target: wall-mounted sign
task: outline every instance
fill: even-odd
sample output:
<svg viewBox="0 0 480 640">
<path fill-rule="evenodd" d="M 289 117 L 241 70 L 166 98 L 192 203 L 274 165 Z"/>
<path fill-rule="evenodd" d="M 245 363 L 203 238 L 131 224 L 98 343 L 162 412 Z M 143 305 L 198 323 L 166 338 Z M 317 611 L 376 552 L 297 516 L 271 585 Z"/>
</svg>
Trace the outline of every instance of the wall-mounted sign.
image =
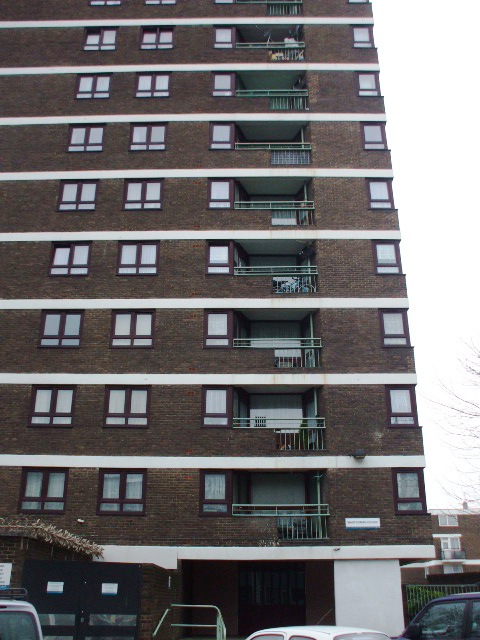
<svg viewBox="0 0 480 640">
<path fill-rule="evenodd" d="M 64 588 L 64 582 L 48 582 L 47 585 L 47 593 L 50 594 L 63 594 Z"/>
<path fill-rule="evenodd" d="M 12 568 L 12 563 L 0 563 L 0 589 L 5 589 L 9 588 L 10 584 Z"/>
<path fill-rule="evenodd" d="M 380 529 L 380 518 L 345 518 L 345 526 L 347 530 L 353 530 Z"/>
<path fill-rule="evenodd" d="M 118 583 L 102 583 L 101 592 L 102 595 L 117 595 L 118 593 Z"/>
</svg>

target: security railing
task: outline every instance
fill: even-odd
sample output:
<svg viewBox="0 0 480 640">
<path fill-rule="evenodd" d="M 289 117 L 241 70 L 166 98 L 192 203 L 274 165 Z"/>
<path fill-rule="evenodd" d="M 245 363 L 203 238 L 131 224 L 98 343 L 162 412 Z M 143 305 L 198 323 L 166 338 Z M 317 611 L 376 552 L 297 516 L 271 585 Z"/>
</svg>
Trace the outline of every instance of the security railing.
<svg viewBox="0 0 480 640">
<path fill-rule="evenodd" d="M 267 15 L 276 16 L 297 15 L 301 15 L 303 10 L 303 0 L 284 0 L 280 1 L 276 0 L 235 0 L 236 3 L 247 4 L 267 4 Z"/>
<path fill-rule="evenodd" d="M 268 50 L 268 59 L 273 62 L 278 61 L 302 61 L 305 57 L 305 43 L 296 41 L 293 38 L 283 42 L 274 42 L 270 41 L 258 42 L 237 42 L 235 46 L 238 49 L 263 49 Z"/>
<path fill-rule="evenodd" d="M 462 560 L 466 559 L 466 554 L 464 550 L 463 550 L 444 549 L 446 550 L 441 550 L 441 559 L 444 560 Z"/>
<path fill-rule="evenodd" d="M 284 418 L 269 417 L 267 415 L 251 417 L 233 418 L 233 428 L 267 429 L 271 431 L 274 439 L 276 449 L 283 451 L 299 451 L 310 450 L 319 451 L 325 449 L 325 418 L 318 417 Z"/>
<path fill-rule="evenodd" d="M 232 504 L 232 515 L 237 516 L 273 517 L 277 519 L 277 527 L 279 538 L 283 540 L 315 540 L 327 538 L 327 519 L 329 515 L 329 506 L 325 504 L 302 504 L 280 505 L 256 504 Z"/>
<path fill-rule="evenodd" d="M 234 275 L 241 276 L 253 276 L 272 275 L 272 284 L 273 292 L 281 294 L 304 293 L 316 292 L 318 270 L 317 266 L 240 266 L 234 268 Z"/>
<path fill-rule="evenodd" d="M 271 165 L 305 165 L 311 163 L 311 144 L 300 142 L 235 142 L 235 150 L 266 150 L 271 152 Z"/>
<path fill-rule="evenodd" d="M 302 89 L 280 90 L 266 89 L 237 89 L 235 93 L 236 97 L 251 98 L 269 97 L 269 110 L 280 110 L 297 111 L 308 110 L 308 89 Z"/>
<path fill-rule="evenodd" d="M 313 201 L 235 201 L 234 206 L 235 209 L 271 210 L 272 214 L 271 222 L 273 226 L 306 226 L 314 224 L 314 214 L 315 206 Z"/>
<path fill-rule="evenodd" d="M 322 345 L 320 338 L 305 337 L 295 338 L 285 338 L 264 337 L 260 338 L 234 338 L 232 346 L 240 348 L 274 349 L 274 368 L 314 368 L 318 366 L 320 349 Z"/>
</svg>

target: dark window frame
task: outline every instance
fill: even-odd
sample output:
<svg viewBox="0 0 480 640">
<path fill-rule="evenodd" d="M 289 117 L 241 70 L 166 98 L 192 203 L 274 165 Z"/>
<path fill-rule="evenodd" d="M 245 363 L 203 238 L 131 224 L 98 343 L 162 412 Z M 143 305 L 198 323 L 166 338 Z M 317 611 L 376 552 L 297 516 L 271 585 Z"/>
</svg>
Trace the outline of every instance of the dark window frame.
<svg viewBox="0 0 480 640">
<path fill-rule="evenodd" d="M 68 468 L 38 467 L 26 467 L 22 469 L 20 493 L 18 507 L 19 513 L 32 514 L 45 514 L 52 515 L 65 513 L 65 509 L 68 484 Z M 25 495 L 27 487 L 28 473 L 42 473 L 42 483 L 40 496 L 36 499 Z M 48 489 L 50 474 L 55 474 L 64 473 L 64 480 L 63 493 L 62 497 L 48 498 Z M 34 501 L 43 503 L 41 509 L 26 509 L 21 506 L 25 502 L 32 502 Z M 63 509 L 46 509 L 45 504 L 49 502 L 63 502 Z"/>
<path fill-rule="evenodd" d="M 153 349 L 155 340 L 155 310 L 142 310 L 138 309 L 132 310 L 122 310 L 118 309 L 112 311 L 111 319 L 110 348 L 115 349 Z M 150 336 L 142 336 L 136 334 L 137 322 L 137 317 L 141 315 L 149 315 L 151 318 L 151 332 Z M 116 328 L 116 319 L 118 315 L 130 315 L 130 333 L 128 336 L 115 334 Z M 139 344 L 134 344 L 134 340 L 150 340 L 150 344 L 146 345 Z M 129 340 L 131 344 L 114 344 L 114 340 Z"/>
<path fill-rule="evenodd" d="M 411 347 L 409 332 L 407 310 L 405 309 L 397 309 L 393 308 L 391 309 L 380 309 L 379 312 L 380 325 L 382 337 L 382 345 L 387 348 Z M 403 329 L 403 333 L 399 334 L 387 334 L 385 331 L 385 322 L 384 318 L 385 314 L 397 314 L 402 317 Z M 389 344 L 386 342 L 390 339 L 395 340 L 404 340 L 404 344 Z"/>
<path fill-rule="evenodd" d="M 89 6 L 118 6 L 122 4 L 122 0 L 89 0 Z"/>
<path fill-rule="evenodd" d="M 84 51 L 112 51 L 116 50 L 117 38 L 118 33 L 118 29 L 114 27 L 86 27 L 84 33 L 84 45 L 83 47 Z M 115 32 L 114 44 L 108 44 L 104 43 L 106 32 Z M 88 40 L 89 36 L 99 34 L 99 40 L 98 45 L 89 45 Z"/>
<path fill-rule="evenodd" d="M 234 245 L 232 241 L 215 241 L 206 243 L 206 275 L 232 275 L 234 272 Z M 228 251 L 228 259 L 226 263 L 211 263 L 210 248 L 216 246 L 226 247 Z M 218 272 L 209 270 L 215 268 L 228 268 L 228 271 Z"/>
<path fill-rule="evenodd" d="M 387 417 L 387 426 L 394 429 L 403 428 L 419 428 L 419 426 L 415 389 L 415 385 L 388 385 L 386 389 Z M 394 412 L 392 407 L 391 392 L 396 390 L 409 391 L 410 403 L 410 412 Z M 395 420 L 404 418 L 411 419 L 413 420 L 409 423 L 396 423 Z"/>
<path fill-rule="evenodd" d="M 64 243 L 60 242 L 58 243 L 52 243 L 52 247 L 49 265 L 48 275 L 54 277 L 85 277 L 89 275 L 91 251 L 92 246 L 92 242 L 80 242 Z M 60 266 L 55 265 L 55 260 L 56 252 L 61 249 L 68 249 L 69 253 L 67 264 Z M 75 247 L 87 247 L 87 262 L 75 264 Z M 77 269 L 85 269 L 86 273 L 73 273 L 71 272 Z M 53 269 L 60 270 L 66 270 L 68 273 L 53 273 Z"/>
<path fill-rule="evenodd" d="M 211 428 L 229 428 L 232 426 L 233 414 L 233 388 L 230 386 L 219 386 L 209 385 L 202 388 L 202 427 Z M 226 413 L 207 413 L 206 409 L 207 399 L 207 392 L 211 390 L 216 391 L 226 391 Z M 209 418 L 213 420 L 218 419 L 225 419 L 225 424 L 210 424 L 206 422 Z"/>
<path fill-rule="evenodd" d="M 234 50 L 236 45 L 236 34 L 237 30 L 236 27 L 232 27 L 226 25 L 214 26 L 213 48 L 218 49 L 230 49 Z M 231 34 L 230 42 L 226 43 L 217 40 L 218 30 L 220 29 L 225 30 L 229 30 Z"/>
<path fill-rule="evenodd" d="M 395 505 L 395 515 L 423 515 L 427 514 L 426 496 L 423 469 L 415 468 L 392 468 L 393 490 Z M 402 474 L 416 474 L 418 479 L 418 483 L 419 497 L 400 498 L 398 494 L 398 476 Z M 415 510 L 416 509 L 404 510 L 398 508 L 400 504 L 412 503 L 413 502 L 418 503 L 421 507 L 421 509 Z"/>
<path fill-rule="evenodd" d="M 148 123 L 138 122 L 136 123 L 131 123 L 129 143 L 129 151 L 133 152 L 154 151 L 166 151 L 166 144 L 168 127 L 167 123 Z M 164 143 L 158 143 L 152 142 L 152 133 L 154 128 L 162 128 L 164 131 Z M 134 142 L 134 133 L 136 128 L 146 128 L 146 136 L 145 143 Z M 133 147 L 145 147 L 143 148 L 131 148 Z"/>
<path fill-rule="evenodd" d="M 209 469 L 207 470 L 200 470 L 199 504 L 199 515 L 203 517 L 227 517 L 231 516 L 233 496 L 233 479 L 231 470 L 217 470 Z M 224 475 L 225 479 L 225 499 L 207 499 L 205 496 L 205 480 L 207 475 Z M 225 511 L 205 511 L 205 505 L 225 505 Z"/>
<path fill-rule="evenodd" d="M 235 147 L 235 124 L 226 122 L 211 122 L 209 129 L 209 148 L 212 150 L 233 150 Z M 228 142 L 224 142 L 220 141 L 215 142 L 214 135 L 215 127 L 219 126 L 229 127 L 229 138 Z"/>
<path fill-rule="evenodd" d="M 377 275 L 403 275 L 402 269 L 400 249 L 399 240 L 388 241 L 376 240 L 373 244 L 374 261 L 375 269 Z M 395 252 L 395 262 L 388 264 L 381 264 L 379 261 L 377 247 L 381 245 L 393 245 Z M 380 269 L 397 269 L 397 271 L 392 271 L 388 272 L 386 271 L 380 271 Z"/>
<path fill-rule="evenodd" d="M 164 27 L 146 26 L 141 28 L 140 33 L 140 50 L 159 50 L 174 49 L 174 27 Z M 168 44 L 163 44 L 160 42 L 162 33 L 167 33 L 167 32 L 171 34 L 171 40 Z M 155 41 L 152 45 L 144 42 L 145 37 L 148 33 L 155 34 Z"/>
<path fill-rule="evenodd" d="M 62 385 L 36 385 L 32 387 L 29 413 L 28 426 L 36 428 L 72 428 L 74 425 L 74 411 L 76 395 L 76 386 Z M 56 412 L 58 391 L 67 390 L 72 392 L 71 401 L 70 412 L 66 413 Z M 50 403 L 49 410 L 45 412 L 35 412 L 36 401 L 37 397 L 37 391 L 46 390 L 51 391 Z M 34 418 L 48 418 L 49 422 L 33 422 Z M 66 422 L 54 422 L 54 419 L 65 418 L 70 420 Z"/>
<path fill-rule="evenodd" d="M 150 424 L 151 400 L 151 387 L 138 385 L 110 385 L 105 387 L 104 407 L 103 428 L 114 429 L 144 429 L 149 428 Z M 125 391 L 125 400 L 123 413 L 115 413 L 110 411 L 110 395 L 111 391 Z M 132 391 L 146 391 L 146 403 L 145 414 L 135 413 L 132 412 Z M 125 423 L 108 423 L 108 418 L 123 418 Z M 145 419 L 145 423 L 141 424 L 129 423 L 129 420 L 135 420 L 138 419 Z"/>
<path fill-rule="evenodd" d="M 363 25 L 354 25 L 351 27 L 352 31 L 352 37 L 353 47 L 356 48 L 372 49 L 375 48 L 374 40 L 373 27 L 372 25 L 367 25 L 361 24 Z M 368 35 L 369 37 L 368 41 L 357 41 L 355 38 L 355 29 L 364 29 L 368 31 Z"/>
<path fill-rule="evenodd" d="M 164 183 L 163 179 L 158 179 L 154 178 L 152 179 L 125 179 L 124 184 L 123 207 L 124 211 L 153 211 L 162 209 L 163 193 L 164 188 L 163 183 Z M 150 203 L 146 198 L 148 187 L 151 184 L 158 184 L 160 188 L 159 200 L 151 201 L 154 206 L 146 206 Z M 141 192 L 139 200 L 128 200 L 128 192 L 130 184 L 141 184 Z M 137 204 L 136 206 L 129 206 L 127 205 Z"/>
<path fill-rule="evenodd" d="M 166 98 L 170 97 L 170 83 L 171 73 L 160 73 L 155 72 L 151 73 L 146 73 L 140 72 L 136 74 L 135 83 L 135 98 Z M 156 89 L 156 82 L 159 77 L 165 77 L 168 79 L 167 84 L 167 88 L 162 90 Z M 151 88 L 148 90 L 140 89 L 140 84 L 141 78 L 146 78 L 147 76 L 151 81 Z"/>
<path fill-rule="evenodd" d="M 236 85 L 236 76 L 235 72 L 212 72 L 212 97 L 235 97 Z M 230 76 L 230 89 L 215 89 L 215 80 L 217 76 Z"/>
<path fill-rule="evenodd" d="M 159 269 L 159 241 L 119 241 L 118 245 L 117 266 L 116 274 L 119 276 L 154 276 L 158 275 Z M 139 271 L 146 266 L 143 266 L 141 261 L 142 249 L 145 246 L 154 246 L 156 251 L 155 262 L 154 267 L 155 271 L 142 273 Z M 135 263 L 122 263 L 122 248 L 125 246 L 132 246 L 136 248 L 136 254 Z M 135 273 L 121 273 L 121 268 L 130 269 L 135 269 Z"/>
<path fill-rule="evenodd" d="M 142 516 L 146 514 L 146 500 L 147 478 L 147 469 L 99 469 L 99 480 L 97 502 L 97 515 L 102 516 Z M 139 499 L 129 499 L 125 497 L 126 493 L 127 478 L 129 474 L 137 474 L 142 475 L 142 497 Z M 119 498 L 103 498 L 104 480 L 106 474 L 119 474 L 120 478 L 120 483 Z M 109 504 L 119 504 L 119 511 L 111 510 L 101 510 L 102 503 Z M 123 510 L 123 507 L 129 504 L 142 504 L 142 510 Z"/>
<path fill-rule="evenodd" d="M 79 74 L 76 79 L 75 96 L 76 99 L 106 99 L 110 98 L 111 78 L 112 78 L 112 74 Z M 80 87 L 82 80 L 86 78 L 92 78 L 92 89 L 88 92 L 80 92 Z M 104 78 L 108 78 L 108 91 L 102 91 L 98 90 L 99 81 Z"/>
<path fill-rule="evenodd" d="M 69 141 L 67 147 L 67 152 L 74 153 L 88 152 L 90 153 L 103 151 L 105 135 L 106 125 L 100 124 L 85 125 L 81 124 L 82 125 L 69 125 Z M 81 129 L 85 130 L 85 142 L 82 144 L 75 144 L 72 139 L 76 130 Z M 98 129 L 102 129 L 102 136 L 101 143 L 92 143 L 89 141 L 92 131 Z"/>
<path fill-rule="evenodd" d="M 363 149 L 367 151 L 379 151 L 388 150 L 386 135 L 386 128 L 384 122 L 363 122 L 361 129 Z M 381 135 L 381 141 L 379 142 L 368 141 L 366 137 L 365 131 L 366 127 L 379 127 Z"/>
<path fill-rule="evenodd" d="M 376 179 L 366 178 L 367 186 L 367 192 L 369 205 L 369 209 L 377 211 L 380 210 L 395 210 L 393 191 L 393 182 L 391 178 L 374 178 Z M 383 200 L 372 199 L 371 186 L 373 184 L 385 184 L 387 188 L 387 199 Z M 380 205 L 382 206 L 376 206 L 376 204 Z"/>
<path fill-rule="evenodd" d="M 95 211 L 98 197 L 99 185 L 99 180 L 62 180 L 60 183 L 59 193 L 57 201 L 57 210 L 64 212 L 86 212 Z M 82 190 L 84 185 L 94 185 L 94 189 L 95 191 L 93 200 L 82 200 Z M 75 200 L 64 200 L 65 191 L 66 185 L 76 185 L 76 196 Z"/>
<path fill-rule="evenodd" d="M 49 309 L 47 310 L 43 310 L 41 316 L 41 322 L 39 334 L 38 347 L 44 349 L 76 349 L 80 348 L 82 335 L 84 316 L 84 310 L 55 310 Z M 80 316 L 78 334 L 74 336 L 74 339 L 78 339 L 78 344 L 74 345 L 62 344 L 66 341 L 73 339 L 65 335 L 67 316 Z M 60 321 L 58 334 L 54 335 L 55 334 L 48 335 L 45 333 L 47 320 L 49 315 L 60 315 Z M 43 344 L 41 343 L 47 340 L 55 340 L 56 338 L 59 342 L 59 344 Z"/>
<path fill-rule="evenodd" d="M 234 203 L 234 199 L 235 189 L 234 180 L 230 178 L 208 178 L 208 209 L 233 209 Z M 212 193 L 213 183 L 227 183 L 229 186 L 229 195 L 227 199 L 213 199 Z M 218 206 L 217 206 L 213 203 L 218 203 Z"/>
<path fill-rule="evenodd" d="M 212 348 L 231 348 L 233 345 L 234 319 L 233 310 L 224 310 L 216 309 L 214 310 L 204 310 L 204 347 L 209 349 Z M 208 321 L 210 315 L 227 315 L 227 333 L 223 335 L 208 334 Z M 208 344 L 208 340 L 223 340 L 227 342 L 227 344 Z"/>
<path fill-rule="evenodd" d="M 380 82 L 379 76 L 379 72 L 375 72 L 357 72 L 356 77 L 357 93 L 359 97 L 381 97 Z M 373 89 L 362 89 L 360 84 L 360 80 L 361 76 L 373 76 L 375 85 Z"/>
</svg>

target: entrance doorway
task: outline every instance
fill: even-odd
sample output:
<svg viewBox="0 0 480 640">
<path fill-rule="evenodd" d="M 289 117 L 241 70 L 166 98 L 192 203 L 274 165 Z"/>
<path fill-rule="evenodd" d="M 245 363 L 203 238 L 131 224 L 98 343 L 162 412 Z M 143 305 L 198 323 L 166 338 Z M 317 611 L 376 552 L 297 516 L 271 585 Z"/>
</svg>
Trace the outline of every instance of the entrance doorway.
<svg viewBox="0 0 480 640">
<path fill-rule="evenodd" d="M 103 640 L 114 637 L 118 640 L 137 640 L 139 623 L 141 574 L 140 565 L 107 563 L 42 561 L 28 560 L 24 564 L 23 585 L 28 591 L 29 599 L 35 606 L 39 614 L 45 640 Z"/>
</svg>

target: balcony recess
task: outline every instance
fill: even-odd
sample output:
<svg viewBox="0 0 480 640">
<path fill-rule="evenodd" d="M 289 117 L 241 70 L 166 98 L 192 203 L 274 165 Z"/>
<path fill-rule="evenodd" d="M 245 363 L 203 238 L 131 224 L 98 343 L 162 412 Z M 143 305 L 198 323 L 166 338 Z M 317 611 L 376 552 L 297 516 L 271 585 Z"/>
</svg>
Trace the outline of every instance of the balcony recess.
<svg viewBox="0 0 480 640">
<path fill-rule="evenodd" d="M 283 540 L 318 540 L 327 538 L 327 519 L 329 515 L 329 506 L 325 504 L 293 504 L 283 505 L 261 504 L 232 504 L 232 516 L 253 517 L 265 517 L 276 518 L 279 538 Z"/>
</svg>

